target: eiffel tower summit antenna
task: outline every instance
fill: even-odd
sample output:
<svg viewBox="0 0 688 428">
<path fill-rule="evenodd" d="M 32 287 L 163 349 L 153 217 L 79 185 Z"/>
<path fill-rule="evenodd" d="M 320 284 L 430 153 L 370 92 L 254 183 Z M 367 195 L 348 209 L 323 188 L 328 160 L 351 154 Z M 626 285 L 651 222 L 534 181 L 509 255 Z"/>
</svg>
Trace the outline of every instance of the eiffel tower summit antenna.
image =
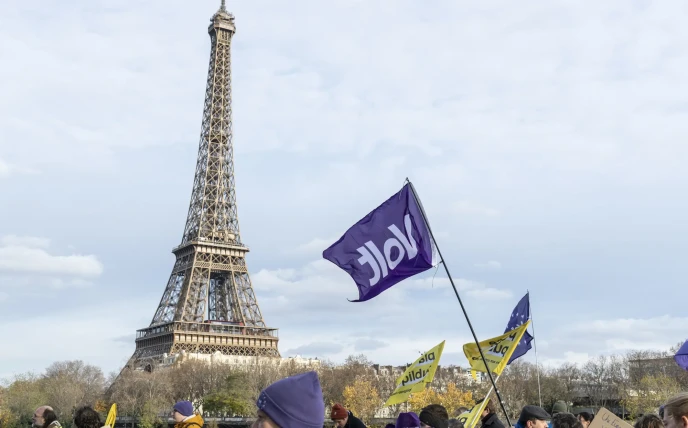
<svg viewBox="0 0 688 428">
<path fill-rule="evenodd" d="M 180 245 L 172 250 L 177 259 L 166 287 L 149 327 L 137 331 L 136 348 L 128 366 L 148 367 L 161 362 L 166 355 L 185 353 L 207 355 L 279 357 L 277 329 L 266 326 L 253 290 L 246 263 L 246 255 L 249 250 L 241 240 L 237 210 L 234 169 L 231 82 L 231 42 L 236 30 L 233 15 L 227 12 L 224 0 L 213 16 L 208 30 L 211 41 L 211 50 L 200 139 L 189 210 Z"/>
</svg>

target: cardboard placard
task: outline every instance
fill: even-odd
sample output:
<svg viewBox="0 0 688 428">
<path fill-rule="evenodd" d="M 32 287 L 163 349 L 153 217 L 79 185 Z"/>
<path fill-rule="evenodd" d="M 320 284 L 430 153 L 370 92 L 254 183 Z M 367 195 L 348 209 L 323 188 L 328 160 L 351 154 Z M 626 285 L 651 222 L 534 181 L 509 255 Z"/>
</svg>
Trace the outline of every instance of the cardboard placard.
<svg viewBox="0 0 688 428">
<path fill-rule="evenodd" d="M 634 427 L 607 409 L 605 408 L 600 408 L 598 412 L 595 415 L 593 420 L 589 426 L 589 428 L 632 428 Z"/>
</svg>

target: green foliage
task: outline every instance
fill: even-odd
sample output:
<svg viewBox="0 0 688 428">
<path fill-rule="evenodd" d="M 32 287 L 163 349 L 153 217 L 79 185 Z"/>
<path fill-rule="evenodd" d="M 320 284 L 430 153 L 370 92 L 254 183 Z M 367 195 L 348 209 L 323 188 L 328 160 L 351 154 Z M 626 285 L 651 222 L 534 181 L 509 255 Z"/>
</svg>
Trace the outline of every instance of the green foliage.
<svg viewBox="0 0 688 428">
<path fill-rule="evenodd" d="M 637 416 L 649 413 L 653 413 L 672 396 L 680 392 L 682 388 L 676 379 L 670 376 L 662 374 L 653 376 L 649 375 L 642 377 L 640 381 L 627 397 L 622 401 L 633 416 Z"/>
<path fill-rule="evenodd" d="M 7 428 L 20 428 L 22 425 L 19 416 L 13 413 L 8 409 L 0 409 L 0 427 Z"/>
<path fill-rule="evenodd" d="M 249 416 L 255 414 L 255 409 L 253 401 L 247 392 L 246 384 L 247 382 L 247 377 L 246 373 L 235 371 L 230 371 L 221 385 L 218 391 L 205 396 L 203 400 L 203 406 L 205 411 L 218 414 L 227 414 L 235 416 Z"/>
<path fill-rule="evenodd" d="M 153 404 L 149 403 L 145 403 L 141 412 L 139 419 L 138 428 L 163 428 L 163 421 L 158 417 L 158 413 L 156 408 Z"/>
<path fill-rule="evenodd" d="M 42 388 L 40 377 L 32 373 L 29 373 L 16 376 L 3 393 L 3 404 L 1 409 L 3 413 L 2 419 L 6 422 L 8 427 L 14 426 L 18 427 L 31 425 L 33 413 L 37 407 L 45 403 L 47 398 Z M 3 422 L 0 426 L 5 426 Z"/>
<path fill-rule="evenodd" d="M 223 391 L 211 394 L 205 397 L 204 402 L 204 410 L 211 413 L 215 413 L 228 414 L 234 416 L 249 416 L 253 414 L 255 410 L 252 402 L 248 401 L 248 399 L 235 392 Z"/>
</svg>

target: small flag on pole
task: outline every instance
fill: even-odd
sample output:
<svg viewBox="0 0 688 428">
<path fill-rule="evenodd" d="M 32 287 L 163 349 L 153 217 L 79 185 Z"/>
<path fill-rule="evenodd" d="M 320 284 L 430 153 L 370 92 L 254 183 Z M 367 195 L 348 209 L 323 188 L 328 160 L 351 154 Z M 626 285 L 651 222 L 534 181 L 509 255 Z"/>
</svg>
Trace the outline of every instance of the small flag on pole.
<svg viewBox="0 0 688 428">
<path fill-rule="evenodd" d="M 530 312 L 529 293 L 525 293 L 527 294 L 521 299 L 512 312 L 510 319 L 505 330 L 505 333 L 514 329 L 526 323 L 530 318 Z M 514 351 L 507 365 L 524 355 L 532 348 L 531 341 L 532 343 L 533 337 L 526 330 L 517 347 Z"/>
<path fill-rule="evenodd" d="M 423 391 L 428 383 L 432 382 L 440 360 L 444 347 L 445 341 L 444 341 L 426 352 L 411 365 L 406 370 L 396 381 L 397 386 L 387 401 L 383 406 L 389 406 L 401 403 L 408 400 L 410 394 Z"/>
<path fill-rule="evenodd" d="M 480 354 L 478 347 L 473 342 L 465 344 L 463 348 L 465 354 L 471 367 L 472 372 L 485 372 L 489 371 L 498 375 L 502 373 L 528 326 L 531 321 L 526 321 L 526 323 L 500 336 L 485 340 L 480 342 L 480 347 L 487 363 L 487 367 Z"/>
<path fill-rule="evenodd" d="M 431 241 L 429 230 L 408 182 L 400 191 L 348 229 L 342 237 L 323 252 L 323 258 L 332 262 L 351 276 L 358 287 L 359 298 L 352 302 L 362 302 L 373 298 L 403 280 L 427 270 L 433 267 L 434 246 Z"/>
</svg>

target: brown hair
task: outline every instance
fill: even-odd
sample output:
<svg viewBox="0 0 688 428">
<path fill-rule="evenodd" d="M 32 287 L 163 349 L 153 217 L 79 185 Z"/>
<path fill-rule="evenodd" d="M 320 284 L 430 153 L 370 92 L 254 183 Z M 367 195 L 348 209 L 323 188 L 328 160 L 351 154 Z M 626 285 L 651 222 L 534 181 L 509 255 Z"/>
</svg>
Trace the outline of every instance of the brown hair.
<svg viewBox="0 0 688 428">
<path fill-rule="evenodd" d="M 486 404 L 485 409 L 488 410 L 488 413 L 491 414 L 495 413 L 495 408 L 494 403 L 492 399 L 488 399 Z"/>
<path fill-rule="evenodd" d="M 673 417 L 676 421 L 680 420 L 684 416 L 688 417 L 688 392 L 682 392 L 671 397 L 667 402 L 664 407 L 664 411 L 665 415 Z"/>
<path fill-rule="evenodd" d="M 43 428 L 47 428 L 50 424 L 58 420 L 56 414 L 52 408 L 46 408 L 43 413 L 43 417 L 44 423 Z"/>
<path fill-rule="evenodd" d="M 657 415 L 653 414 L 647 414 L 637 419 L 634 425 L 634 428 L 664 428 L 663 422 Z"/>
<path fill-rule="evenodd" d="M 572 414 L 567 412 L 560 412 L 553 415 L 551 421 L 551 428 L 583 428 L 582 424 L 578 418 Z"/>
</svg>

